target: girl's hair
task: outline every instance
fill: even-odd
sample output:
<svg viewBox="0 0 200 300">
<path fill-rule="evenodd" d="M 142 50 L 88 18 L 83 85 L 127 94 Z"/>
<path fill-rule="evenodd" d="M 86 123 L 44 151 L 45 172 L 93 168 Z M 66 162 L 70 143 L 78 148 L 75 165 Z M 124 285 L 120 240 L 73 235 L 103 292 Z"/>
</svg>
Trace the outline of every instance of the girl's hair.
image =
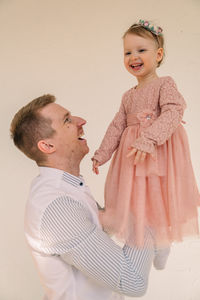
<svg viewBox="0 0 200 300">
<path fill-rule="evenodd" d="M 155 35 L 152 31 L 147 28 L 146 28 L 140 24 L 135 23 L 124 33 L 123 38 L 124 39 L 127 34 L 132 34 L 140 36 L 145 38 L 149 38 L 153 40 L 156 44 L 158 48 L 163 48 L 164 50 L 164 39 L 163 34 Z M 156 67 L 159 67 L 163 60 L 164 56 L 163 54 L 162 60 L 158 62 L 158 66 Z"/>
</svg>

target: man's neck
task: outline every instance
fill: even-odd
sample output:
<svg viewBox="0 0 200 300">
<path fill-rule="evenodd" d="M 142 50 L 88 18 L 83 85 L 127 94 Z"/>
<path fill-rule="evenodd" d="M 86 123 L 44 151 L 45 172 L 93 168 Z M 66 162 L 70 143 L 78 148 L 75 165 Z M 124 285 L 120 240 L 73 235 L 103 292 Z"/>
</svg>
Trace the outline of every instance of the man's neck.
<svg viewBox="0 0 200 300">
<path fill-rule="evenodd" d="M 71 163 L 71 162 L 63 164 L 59 162 L 55 163 L 46 162 L 38 165 L 41 167 L 44 167 L 55 168 L 63 171 L 78 177 L 80 174 L 80 165 L 79 163 L 74 165 L 74 164 Z"/>
</svg>

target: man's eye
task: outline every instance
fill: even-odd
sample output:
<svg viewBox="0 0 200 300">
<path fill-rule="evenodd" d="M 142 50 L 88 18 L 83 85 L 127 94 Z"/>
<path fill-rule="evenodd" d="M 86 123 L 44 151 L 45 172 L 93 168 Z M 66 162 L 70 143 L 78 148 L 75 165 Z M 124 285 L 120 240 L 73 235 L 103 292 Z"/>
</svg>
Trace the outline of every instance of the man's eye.
<svg viewBox="0 0 200 300">
<path fill-rule="evenodd" d="M 68 122 L 66 123 L 71 123 L 72 122 L 71 118 L 67 117 L 64 121 L 64 123 Z"/>
<path fill-rule="evenodd" d="M 125 56 L 131 55 L 131 52 L 125 52 Z"/>
<path fill-rule="evenodd" d="M 137 52 L 141 53 L 146 51 L 146 49 L 141 49 Z"/>
</svg>

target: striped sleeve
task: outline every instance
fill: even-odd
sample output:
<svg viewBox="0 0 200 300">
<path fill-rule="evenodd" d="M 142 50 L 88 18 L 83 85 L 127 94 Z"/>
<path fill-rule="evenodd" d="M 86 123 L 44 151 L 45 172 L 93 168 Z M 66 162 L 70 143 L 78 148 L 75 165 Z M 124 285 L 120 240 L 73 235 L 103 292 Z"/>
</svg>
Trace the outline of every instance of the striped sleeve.
<svg viewBox="0 0 200 300">
<path fill-rule="evenodd" d="M 122 248 L 117 245 L 110 237 L 92 222 L 88 209 L 80 203 L 68 197 L 64 196 L 57 199 L 50 204 L 43 215 L 41 226 L 41 248 L 47 254 L 56 255 L 60 255 L 63 260 L 69 264 L 74 266 L 86 275 L 102 285 L 106 286 L 119 293 L 134 297 L 142 296 L 146 291 L 148 282 L 148 278 L 154 254 L 152 237 L 150 232 L 146 230 L 144 247 L 139 249 L 137 247 L 131 248 L 126 245 Z"/>
</svg>

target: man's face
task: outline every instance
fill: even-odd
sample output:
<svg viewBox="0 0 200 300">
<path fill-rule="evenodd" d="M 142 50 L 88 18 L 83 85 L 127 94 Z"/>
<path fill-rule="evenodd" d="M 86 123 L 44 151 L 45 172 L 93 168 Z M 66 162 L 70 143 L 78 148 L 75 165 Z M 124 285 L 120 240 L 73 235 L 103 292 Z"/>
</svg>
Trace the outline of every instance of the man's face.
<svg viewBox="0 0 200 300">
<path fill-rule="evenodd" d="M 54 136 L 50 140 L 55 147 L 57 155 L 60 159 L 65 158 L 80 160 L 90 151 L 87 145 L 87 141 L 85 139 L 81 138 L 84 134 L 83 128 L 82 126 L 86 124 L 85 120 L 81 118 L 76 116 L 72 116 L 68 110 L 61 106 L 55 103 L 51 103 L 46 106 L 40 110 L 40 114 L 44 117 L 53 120 L 51 125 L 55 132 Z"/>
</svg>

